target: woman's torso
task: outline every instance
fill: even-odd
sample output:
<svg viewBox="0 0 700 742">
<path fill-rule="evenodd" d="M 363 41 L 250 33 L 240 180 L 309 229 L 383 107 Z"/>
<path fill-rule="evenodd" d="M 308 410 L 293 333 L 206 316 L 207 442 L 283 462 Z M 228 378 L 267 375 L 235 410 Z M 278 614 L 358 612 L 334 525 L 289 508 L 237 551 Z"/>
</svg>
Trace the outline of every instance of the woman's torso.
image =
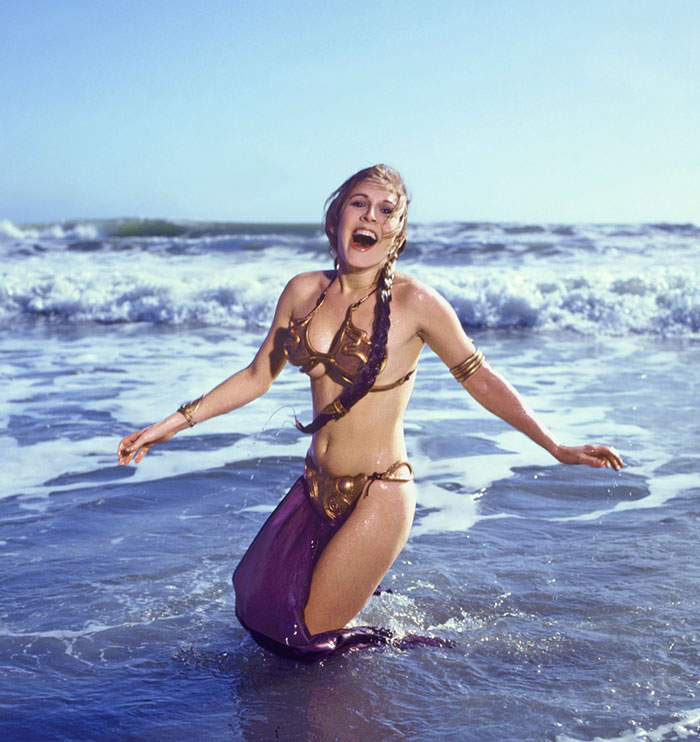
<svg viewBox="0 0 700 742">
<path fill-rule="evenodd" d="M 311 451 L 316 465 L 333 474 L 384 471 L 396 461 L 407 459 L 403 431 L 403 415 L 413 387 L 416 365 L 423 345 L 409 299 L 412 278 L 397 273 L 393 287 L 386 359 L 375 382 L 375 387 L 393 387 L 368 393 L 354 405 L 346 415 L 327 424 L 313 435 Z M 369 350 L 377 295 L 371 288 L 344 291 L 331 271 L 306 274 L 301 298 L 294 307 L 286 344 L 289 358 L 310 376 L 314 415 L 335 399 L 359 373 Z"/>
</svg>

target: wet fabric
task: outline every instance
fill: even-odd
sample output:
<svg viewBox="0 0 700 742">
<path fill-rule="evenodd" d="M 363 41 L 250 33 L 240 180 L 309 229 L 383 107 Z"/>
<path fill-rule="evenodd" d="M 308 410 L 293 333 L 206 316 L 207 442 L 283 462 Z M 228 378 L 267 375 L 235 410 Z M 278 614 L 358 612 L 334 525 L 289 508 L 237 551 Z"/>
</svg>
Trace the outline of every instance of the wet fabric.
<svg viewBox="0 0 700 742">
<path fill-rule="evenodd" d="M 389 629 L 369 626 L 357 626 L 311 635 L 305 625 L 304 611 L 309 595 L 313 570 L 323 550 L 350 515 L 354 507 L 335 520 L 326 519 L 312 507 L 305 478 L 300 477 L 264 524 L 234 572 L 233 581 L 236 599 L 236 616 L 258 644 L 279 655 L 301 661 L 312 662 L 336 655 L 349 649 L 390 644 L 402 648 L 422 644 L 445 646 L 450 644 L 438 638 L 409 635 L 396 640 Z"/>
</svg>

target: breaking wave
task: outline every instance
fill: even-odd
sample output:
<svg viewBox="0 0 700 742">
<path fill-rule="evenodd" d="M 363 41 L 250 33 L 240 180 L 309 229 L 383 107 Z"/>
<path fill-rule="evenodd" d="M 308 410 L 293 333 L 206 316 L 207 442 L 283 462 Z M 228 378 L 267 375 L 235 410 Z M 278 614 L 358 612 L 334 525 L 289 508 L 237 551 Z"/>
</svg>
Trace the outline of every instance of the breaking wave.
<svg viewBox="0 0 700 742">
<path fill-rule="evenodd" d="M 321 229 L 310 225 L 275 225 L 207 224 L 151 220 L 112 220 L 19 227 L 6 220 L 0 223 L 0 323 L 7 324 L 19 321 L 222 325 L 256 330 L 268 325 L 278 295 L 287 279 L 296 272 L 330 266 Z M 700 270 L 696 252 L 700 230 L 693 225 L 541 225 L 452 223 L 413 227 L 401 268 L 434 286 L 454 305 L 463 324 L 470 328 L 545 328 L 590 333 L 696 336 L 700 331 Z"/>
</svg>

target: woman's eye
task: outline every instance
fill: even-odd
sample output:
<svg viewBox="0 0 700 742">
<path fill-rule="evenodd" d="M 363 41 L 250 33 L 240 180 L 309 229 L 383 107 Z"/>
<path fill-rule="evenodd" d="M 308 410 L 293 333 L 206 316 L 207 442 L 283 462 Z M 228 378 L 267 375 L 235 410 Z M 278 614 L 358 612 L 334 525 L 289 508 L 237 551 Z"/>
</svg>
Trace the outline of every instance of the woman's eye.
<svg viewBox="0 0 700 742">
<path fill-rule="evenodd" d="M 382 209 L 382 213 L 389 215 L 393 213 L 393 209 L 389 207 L 385 207 L 383 208 Z"/>
<path fill-rule="evenodd" d="M 357 200 L 351 202 L 351 205 L 355 207 L 362 207 L 364 206 L 364 202 Z"/>
</svg>

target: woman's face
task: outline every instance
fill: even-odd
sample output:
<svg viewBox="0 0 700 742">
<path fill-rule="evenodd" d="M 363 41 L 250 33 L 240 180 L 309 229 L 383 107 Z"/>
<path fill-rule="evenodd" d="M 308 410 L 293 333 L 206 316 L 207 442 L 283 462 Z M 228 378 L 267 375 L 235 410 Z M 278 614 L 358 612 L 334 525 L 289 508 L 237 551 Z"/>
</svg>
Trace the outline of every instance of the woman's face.
<svg viewBox="0 0 700 742">
<path fill-rule="evenodd" d="M 395 244 L 400 222 L 398 205 L 399 199 L 396 192 L 377 181 L 363 180 L 352 189 L 343 207 L 337 229 L 337 255 L 339 263 L 345 269 L 361 269 L 382 265 Z"/>
</svg>

